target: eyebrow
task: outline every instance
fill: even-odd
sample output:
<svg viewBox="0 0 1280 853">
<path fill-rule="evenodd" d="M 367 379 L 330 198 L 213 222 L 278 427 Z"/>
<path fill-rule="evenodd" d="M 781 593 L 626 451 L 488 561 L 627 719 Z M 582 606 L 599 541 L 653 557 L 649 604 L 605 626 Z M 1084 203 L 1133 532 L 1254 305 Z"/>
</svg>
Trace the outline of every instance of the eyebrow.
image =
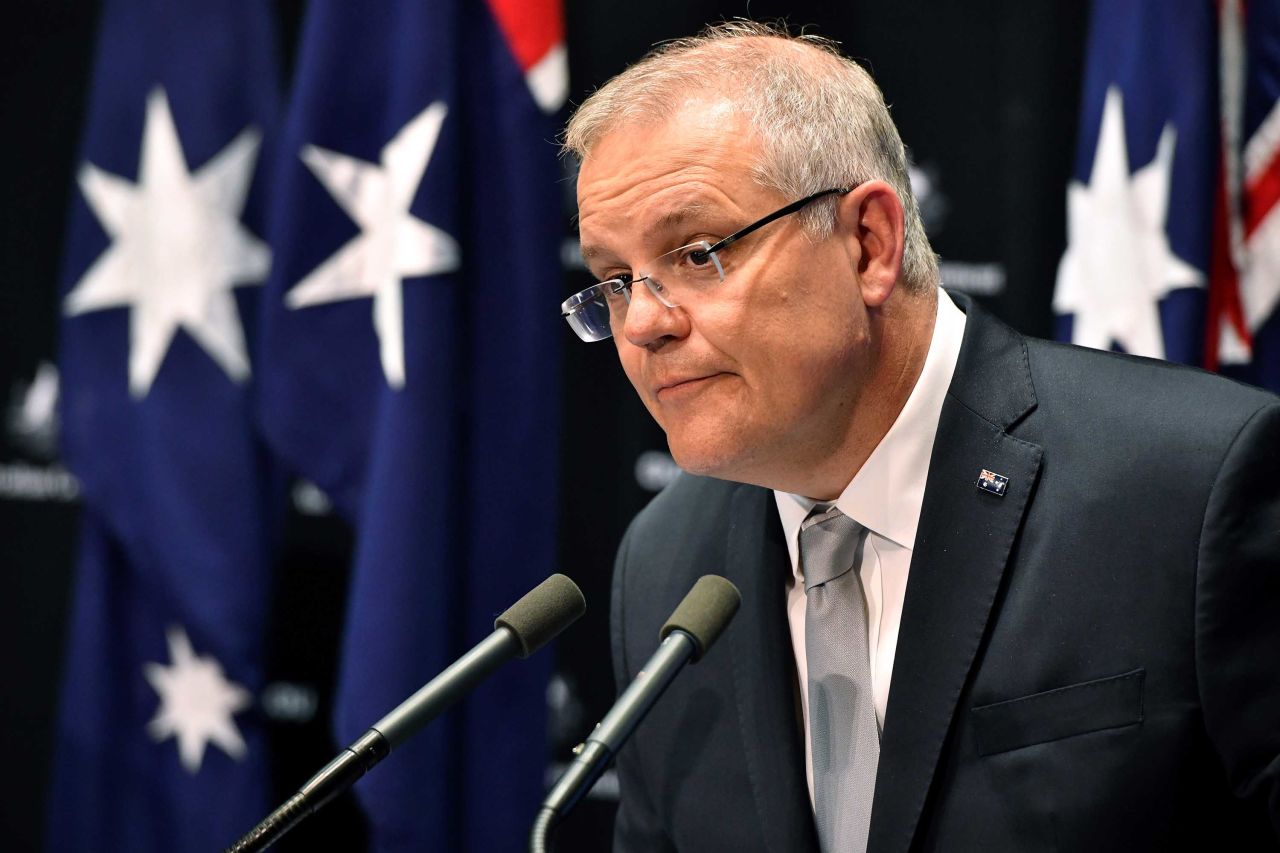
<svg viewBox="0 0 1280 853">
<path fill-rule="evenodd" d="M 668 211 L 659 217 L 650 225 L 646 227 L 646 231 L 665 231 L 679 226 L 690 220 L 705 216 L 707 212 L 715 209 L 714 205 L 705 202 L 694 201 Z M 585 263 L 604 255 L 610 254 L 608 250 L 600 246 L 582 244 L 581 253 Z"/>
<path fill-rule="evenodd" d="M 654 224 L 654 228 L 668 228 L 683 224 L 689 220 L 704 216 L 708 211 L 712 210 L 714 206 L 705 202 L 692 202 L 663 214 Z"/>
</svg>

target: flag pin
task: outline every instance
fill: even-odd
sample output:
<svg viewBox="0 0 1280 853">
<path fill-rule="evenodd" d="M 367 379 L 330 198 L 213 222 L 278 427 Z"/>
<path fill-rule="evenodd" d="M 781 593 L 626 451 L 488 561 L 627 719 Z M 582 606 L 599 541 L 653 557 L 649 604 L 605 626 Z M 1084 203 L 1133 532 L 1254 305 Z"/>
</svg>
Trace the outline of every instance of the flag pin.
<svg viewBox="0 0 1280 853">
<path fill-rule="evenodd" d="M 976 485 L 980 490 L 1003 497 L 1007 489 L 1008 478 L 1004 476 L 985 469 L 983 469 L 979 475 Z"/>
</svg>

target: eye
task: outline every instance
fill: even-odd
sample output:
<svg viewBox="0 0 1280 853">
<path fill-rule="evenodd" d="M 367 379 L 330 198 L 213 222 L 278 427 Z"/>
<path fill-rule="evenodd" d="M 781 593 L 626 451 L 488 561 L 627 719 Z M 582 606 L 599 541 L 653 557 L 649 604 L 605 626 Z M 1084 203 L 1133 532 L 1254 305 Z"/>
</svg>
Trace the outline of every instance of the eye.
<svg viewBox="0 0 1280 853">
<path fill-rule="evenodd" d="M 715 255 L 709 251 L 712 244 L 704 240 L 687 245 L 676 251 L 674 260 L 677 267 L 683 267 L 690 271 L 696 270 L 700 274 L 705 271 L 720 272 L 720 265 Z"/>
<path fill-rule="evenodd" d="M 619 300 L 629 301 L 631 284 L 630 275 L 612 277 L 598 284 L 606 301 L 613 303 Z"/>
</svg>

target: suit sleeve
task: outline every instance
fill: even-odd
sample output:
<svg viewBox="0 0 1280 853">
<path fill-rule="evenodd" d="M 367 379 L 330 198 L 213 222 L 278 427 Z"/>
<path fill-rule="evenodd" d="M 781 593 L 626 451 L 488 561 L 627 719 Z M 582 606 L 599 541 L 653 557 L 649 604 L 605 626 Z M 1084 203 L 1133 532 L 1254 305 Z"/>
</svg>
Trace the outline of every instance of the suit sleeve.
<svg viewBox="0 0 1280 853">
<path fill-rule="evenodd" d="M 620 749 L 616 762 L 620 791 L 620 801 L 615 821 L 613 850 L 617 853 L 675 852 L 675 847 L 667 837 L 655 812 L 643 775 L 637 741 L 634 737 Z M 611 626 L 612 658 L 616 689 L 618 695 L 628 686 L 632 678 L 632 670 L 628 659 L 626 639 L 627 570 L 634 525 L 623 538 L 615 564 L 611 603 Z"/>
<path fill-rule="evenodd" d="M 1234 794 L 1265 811 L 1276 835 L 1280 838 L 1280 404 L 1271 404 L 1258 410 L 1244 425 L 1227 451 L 1209 496 L 1200 542 L 1196 602 L 1196 668 L 1206 727 L 1223 764 Z"/>
</svg>

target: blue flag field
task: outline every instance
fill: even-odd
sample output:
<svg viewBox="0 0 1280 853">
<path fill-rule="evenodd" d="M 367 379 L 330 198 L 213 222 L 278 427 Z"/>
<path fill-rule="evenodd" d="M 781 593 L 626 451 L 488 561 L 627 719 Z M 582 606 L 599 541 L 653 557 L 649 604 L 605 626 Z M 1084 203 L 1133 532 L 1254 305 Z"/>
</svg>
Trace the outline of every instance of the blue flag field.
<svg viewBox="0 0 1280 853">
<path fill-rule="evenodd" d="M 495 615 L 554 570 L 558 389 L 559 219 L 554 110 L 563 101 L 565 81 L 558 11 L 553 3 L 397 2 L 361 4 L 315 0 L 305 23 L 281 150 L 269 234 L 276 256 L 265 300 L 261 414 L 271 445 L 292 470 L 316 482 L 353 526 L 356 538 L 335 710 L 337 741 L 346 744 L 492 629 Z M 540 794 L 546 759 L 545 689 L 552 659 L 546 653 L 508 669 L 387 759 L 357 787 L 376 851 L 496 851 L 521 849 Z"/>
<path fill-rule="evenodd" d="M 53 788 L 49 800 L 48 843 L 50 851 L 205 851 L 230 841 L 269 806 L 267 756 L 255 695 L 261 683 L 269 583 L 273 481 L 252 421 L 254 303 L 270 270 L 270 251 L 262 239 L 261 189 L 256 180 L 265 138 L 278 112 L 273 27 L 262 4 L 105 2 L 63 268 L 61 353 L 63 450 L 84 494 L 77 590 L 72 605 Z"/>
</svg>

